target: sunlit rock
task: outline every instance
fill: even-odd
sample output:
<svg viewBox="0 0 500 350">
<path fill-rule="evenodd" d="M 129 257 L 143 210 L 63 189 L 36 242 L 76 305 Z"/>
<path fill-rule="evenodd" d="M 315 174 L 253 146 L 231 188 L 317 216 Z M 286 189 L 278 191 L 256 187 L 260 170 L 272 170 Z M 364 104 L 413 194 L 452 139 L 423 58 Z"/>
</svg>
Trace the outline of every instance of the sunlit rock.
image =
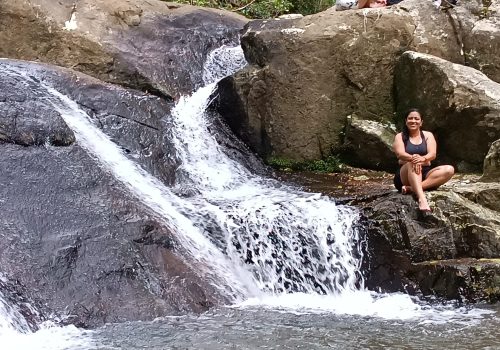
<svg viewBox="0 0 500 350">
<path fill-rule="evenodd" d="M 498 16 L 496 1 L 487 6 L 480 1 L 464 1 L 451 8 L 436 7 L 431 1 L 407 0 L 386 8 L 343 11 L 330 10 L 300 19 L 253 21 L 248 24 L 242 37 L 242 45 L 251 67 L 235 75 L 231 84 L 247 116 L 242 118 L 246 123 L 232 128 L 255 150 L 265 156 L 272 155 L 299 160 L 320 158 L 332 153 L 340 152 L 347 116 L 355 113 L 360 119 L 396 123 L 394 107 L 398 102 L 393 93 L 394 81 L 394 68 L 401 54 L 409 50 L 430 54 L 458 64 L 471 65 L 487 74 L 491 79 L 498 80 L 499 56 L 496 51 L 500 46 L 495 25 Z M 475 159 L 464 159 L 463 168 L 476 168 L 483 160 L 479 154 Z M 224 114 L 230 125 L 237 125 L 231 114 Z"/>
</svg>

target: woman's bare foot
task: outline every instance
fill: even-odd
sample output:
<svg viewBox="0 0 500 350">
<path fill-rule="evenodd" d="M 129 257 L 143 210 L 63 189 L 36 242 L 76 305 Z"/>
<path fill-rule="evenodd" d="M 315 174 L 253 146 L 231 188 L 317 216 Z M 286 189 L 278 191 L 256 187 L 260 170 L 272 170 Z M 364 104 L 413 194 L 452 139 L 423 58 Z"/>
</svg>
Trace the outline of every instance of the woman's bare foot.
<svg viewBox="0 0 500 350">
<path fill-rule="evenodd" d="M 386 0 L 371 0 L 369 6 L 371 8 L 378 8 L 387 6 Z"/>
<path fill-rule="evenodd" d="M 430 212 L 432 211 L 425 197 L 418 200 L 419 206 L 419 210 L 423 212 Z"/>
</svg>

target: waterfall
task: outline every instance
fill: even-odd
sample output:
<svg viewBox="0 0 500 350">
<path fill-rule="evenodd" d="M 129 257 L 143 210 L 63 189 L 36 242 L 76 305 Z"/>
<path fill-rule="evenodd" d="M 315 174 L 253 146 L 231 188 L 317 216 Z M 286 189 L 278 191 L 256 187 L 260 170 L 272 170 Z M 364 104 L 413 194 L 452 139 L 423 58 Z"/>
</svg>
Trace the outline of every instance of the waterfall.
<svg viewBox="0 0 500 350">
<path fill-rule="evenodd" d="M 205 66 L 206 85 L 190 96 L 181 98 L 174 109 L 170 137 L 176 148 L 176 156 L 181 166 L 177 169 L 178 186 L 189 185 L 197 189 L 198 195 L 191 199 L 203 204 L 203 211 L 216 221 L 223 234 L 223 248 L 230 259 L 237 264 L 245 263 L 247 269 L 251 271 L 260 290 L 275 293 L 290 291 L 327 294 L 356 289 L 355 284 L 360 281 L 358 275 L 359 261 L 354 254 L 359 238 L 353 226 L 358 214 L 352 209 L 338 206 L 328 197 L 303 192 L 295 188 L 253 174 L 246 168 L 226 155 L 210 130 L 205 112 L 216 85 L 211 79 L 218 79 L 231 73 L 245 63 L 241 48 L 221 48 L 213 52 Z M 194 225 L 203 228 L 203 217 L 193 217 Z"/>
<path fill-rule="evenodd" d="M 172 118 L 164 118 L 171 142 L 175 147 L 174 157 L 180 165 L 177 170 L 175 186 L 168 187 L 145 170 L 96 126 L 84 110 L 74 101 L 53 88 L 49 83 L 36 79 L 46 92 L 45 97 L 59 113 L 75 134 L 77 144 L 88 152 L 104 169 L 121 182 L 126 190 L 134 196 L 173 232 L 181 245 L 188 262 L 226 296 L 235 302 L 266 293 L 271 295 L 292 292 L 328 294 L 334 295 L 357 289 L 362 282 L 359 272 L 359 236 L 354 226 L 358 215 L 353 208 L 337 206 L 333 200 L 325 196 L 305 192 L 272 179 L 258 176 L 226 155 L 210 129 L 206 109 L 215 90 L 217 81 L 246 65 L 241 48 L 223 47 L 209 54 L 204 72 L 205 86 L 179 100 L 172 112 Z M 11 66 L 3 71 L 27 79 L 35 79 L 18 68 Z M 177 195 L 184 188 L 190 188 L 189 195 Z"/>
</svg>

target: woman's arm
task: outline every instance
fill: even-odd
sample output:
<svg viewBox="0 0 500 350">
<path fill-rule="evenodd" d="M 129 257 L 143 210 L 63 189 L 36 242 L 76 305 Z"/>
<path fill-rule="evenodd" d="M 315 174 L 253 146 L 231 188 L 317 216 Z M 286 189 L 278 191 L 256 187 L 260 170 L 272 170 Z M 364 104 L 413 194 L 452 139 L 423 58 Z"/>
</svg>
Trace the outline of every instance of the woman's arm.
<svg viewBox="0 0 500 350">
<path fill-rule="evenodd" d="M 428 162 L 429 163 L 436 158 L 437 150 L 437 144 L 434 136 L 431 132 L 423 131 L 425 139 L 426 137 L 427 149 L 427 154 L 422 157 L 425 158 L 425 162 L 427 163 Z"/>
<path fill-rule="evenodd" d="M 412 161 L 412 155 L 408 154 L 405 150 L 405 146 L 402 137 L 402 133 L 398 133 L 395 137 L 393 144 L 393 150 L 400 164 L 404 164 L 404 163 Z"/>
</svg>

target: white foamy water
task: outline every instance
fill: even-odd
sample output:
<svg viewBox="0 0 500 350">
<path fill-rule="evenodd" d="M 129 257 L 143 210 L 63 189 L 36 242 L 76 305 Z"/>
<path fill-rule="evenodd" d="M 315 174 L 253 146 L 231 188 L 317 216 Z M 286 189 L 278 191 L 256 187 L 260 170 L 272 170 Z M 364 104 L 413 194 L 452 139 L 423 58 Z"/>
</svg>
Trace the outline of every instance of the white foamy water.
<svg viewBox="0 0 500 350">
<path fill-rule="evenodd" d="M 81 330 L 73 326 L 60 327 L 49 323 L 40 325 L 40 330 L 35 332 L 21 333 L 15 331 L 0 333 L 1 350 L 6 350 L 80 350 L 88 350 L 97 348 L 98 344 L 92 338 L 92 332 Z"/>
<path fill-rule="evenodd" d="M 4 334 L 17 333 L 25 333 L 30 332 L 30 327 L 28 323 L 16 307 L 7 302 L 1 289 L 0 290 L 0 336 L 3 336 Z"/>
<path fill-rule="evenodd" d="M 171 190 L 127 157 L 119 147 L 111 141 L 109 137 L 92 124 L 87 113 L 80 109 L 77 103 L 50 87 L 46 87 L 48 91 L 57 98 L 52 101 L 55 109 L 59 112 L 70 128 L 74 131 L 78 144 L 91 154 L 124 185 L 162 220 L 164 224 L 175 232 L 183 247 L 195 261 L 197 269 L 203 277 L 211 277 L 214 286 L 235 299 L 250 294 L 250 277 L 237 265 L 232 265 L 229 261 L 202 233 L 183 212 L 194 214 L 199 210 L 190 203 L 174 195 Z"/>
<path fill-rule="evenodd" d="M 463 307 L 459 308 L 452 304 L 436 305 L 431 306 L 427 303 L 403 293 L 389 293 L 383 294 L 365 290 L 355 290 L 345 292 L 335 296 L 327 295 L 296 293 L 277 296 L 266 296 L 259 298 L 251 298 L 234 306 L 238 308 L 259 307 L 304 314 L 316 313 L 320 314 L 329 313 L 340 315 L 354 315 L 366 317 L 375 317 L 390 320 L 414 320 L 420 324 L 444 324 L 448 322 L 461 323 L 470 325 L 480 321 L 486 315 L 494 314 L 494 311 L 485 309 Z"/>
<path fill-rule="evenodd" d="M 222 48 L 209 57 L 205 66 L 205 72 L 219 72 L 215 74 L 205 74 L 208 85 L 198 90 L 193 94 L 180 99 L 172 112 L 173 118 L 169 136 L 176 148 L 176 156 L 182 165 L 178 168 L 179 187 L 188 183 L 198 190 L 203 201 L 211 203 L 203 207 L 217 222 L 225 237 L 225 249 L 229 257 L 236 262 L 245 261 L 249 270 L 253 273 L 260 290 L 275 293 L 290 291 L 333 293 L 353 289 L 356 282 L 359 260 L 353 257 L 358 240 L 357 233 L 352 227 L 358 216 L 353 209 L 337 207 L 332 200 L 319 194 L 313 195 L 256 175 L 226 155 L 210 130 L 210 122 L 205 113 L 216 85 L 210 82 L 211 77 L 220 77 L 228 75 L 244 62 L 241 48 Z M 198 226 L 202 226 L 203 217 L 200 222 L 193 218 Z"/>
<path fill-rule="evenodd" d="M 95 344 L 86 333 L 72 326 L 59 327 L 49 322 L 41 324 L 38 331 L 32 332 L 28 322 L 15 305 L 7 301 L 1 289 L 0 292 L 0 348 L 3 350 L 52 350 L 79 349 L 83 350 L 92 348 Z M 36 310 L 32 308 L 29 304 L 24 303 L 24 307 L 35 314 Z"/>
</svg>

